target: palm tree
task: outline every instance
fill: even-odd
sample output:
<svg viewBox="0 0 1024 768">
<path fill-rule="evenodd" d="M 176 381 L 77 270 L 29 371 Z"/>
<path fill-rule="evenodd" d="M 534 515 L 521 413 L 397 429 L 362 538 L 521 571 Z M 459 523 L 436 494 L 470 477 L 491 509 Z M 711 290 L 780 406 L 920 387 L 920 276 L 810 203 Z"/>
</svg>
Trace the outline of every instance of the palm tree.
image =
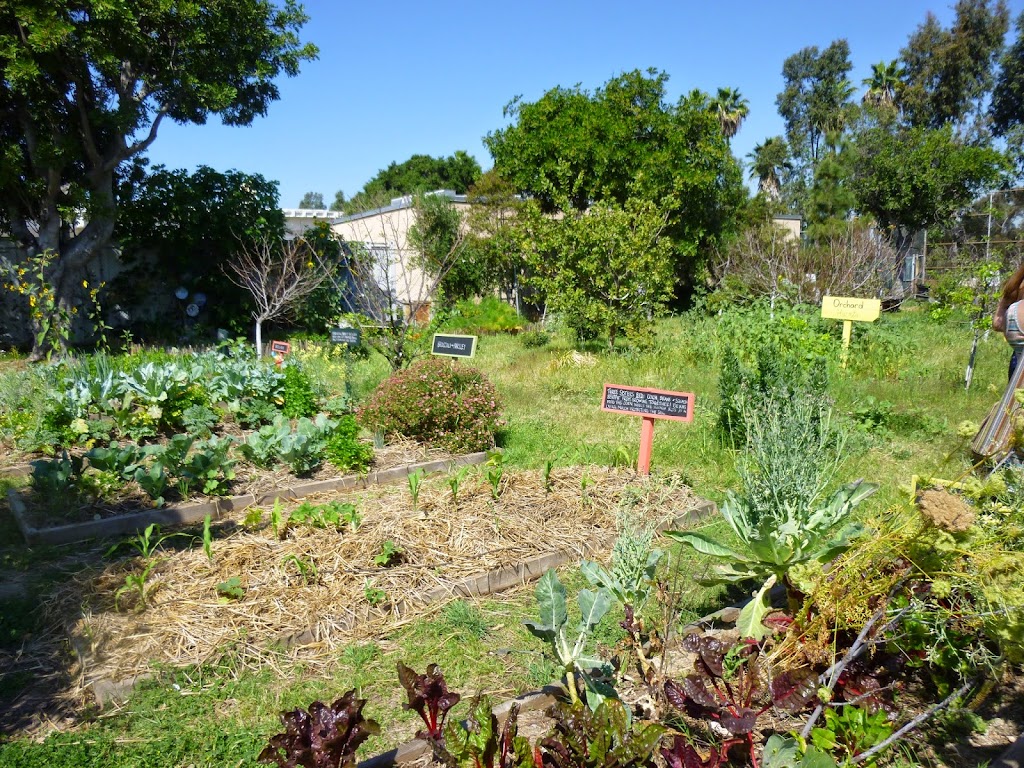
<svg viewBox="0 0 1024 768">
<path fill-rule="evenodd" d="M 748 102 L 737 89 L 729 88 L 719 88 L 715 97 L 710 100 L 709 108 L 716 112 L 722 128 L 722 132 L 727 141 L 736 135 L 743 121 L 749 113 L 749 106 Z"/>
<path fill-rule="evenodd" d="M 903 69 L 895 59 L 887 64 L 883 61 L 872 65 L 872 75 L 862 81 L 868 88 L 862 99 L 863 103 L 892 108 L 897 106 L 898 97 L 904 86 L 903 77 Z"/>
<path fill-rule="evenodd" d="M 763 143 L 755 145 L 753 150 L 748 156 L 751 161 L 751 178 L 758 178 L 759 194 L 763 194 L 771 200 L 779 200 L 781 189 L 781 176 L 784 171 L 791 169 L 790 155 L 788 146 L 781 136 L 767 138 Z"/>
</svg>

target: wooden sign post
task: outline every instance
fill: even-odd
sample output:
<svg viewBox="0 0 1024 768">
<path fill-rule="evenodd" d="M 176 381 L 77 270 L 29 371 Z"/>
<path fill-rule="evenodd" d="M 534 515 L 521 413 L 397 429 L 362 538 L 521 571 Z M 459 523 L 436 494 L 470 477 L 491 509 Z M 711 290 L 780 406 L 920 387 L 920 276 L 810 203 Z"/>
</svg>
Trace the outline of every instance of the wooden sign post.
<svg viewBox="0 0 1024 768">
<path fill-rule="evenodd" d="M 279 341 L 271 341 L 270 348 L 272 357 L 278 367 L 282 366 L 284 360 L 284 356 L 290 353 L 291 349 L 291 346 L 289 342 Z"/>
<path fill-rule="evenodd" d="M 844 321 L 843 336 L 842 367 L 846 367 L 849 346 L 852 334 L 852 321 L 872 322 L 880 317 L 881 301 L 877 299 L 867 299 L 861 298 L 824 296 L 822 300 L 821 317 L 825 319 L 839 319 Z"/>
<path fill-rule="evenodd" d="M 638 459 L 638 472 L 645 476 L 650 474 L 650 461 L 652 451 L 655 419 L 664 419 L 688 422 L 693 420 L 694 394 L 656 389 L 605 384 L 603 394 L 601 410 L 609 412 L 642 416 L 640 445 Z"/>
<path fill-rule="evenodd" d="M 475 352 L 477 337 L 468 335 L 434 334 L 431 351 L 431 355 L 442 356 L 472 358 Z"/>
</svg>

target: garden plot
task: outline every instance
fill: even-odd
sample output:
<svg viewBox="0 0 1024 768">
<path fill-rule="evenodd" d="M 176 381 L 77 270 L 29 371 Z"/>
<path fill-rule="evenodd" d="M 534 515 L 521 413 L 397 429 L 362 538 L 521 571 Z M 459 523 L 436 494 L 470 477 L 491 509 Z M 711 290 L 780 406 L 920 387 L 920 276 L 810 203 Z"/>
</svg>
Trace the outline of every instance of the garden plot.
<svg viewBox="0 0 1024 768">
<path fill-rule="evenodd" d="M 708 505 L 679 484 L 644 481 L 631 471 L 596 468 L 556 468 L 551 474 L 503 470 L 498 466 L 415 479 L 408 487 L 383 487 L 356 495 L 324 495 L 289 508 L 257 509 L 226 523 L 207 546 L 179 536 L 147 551 L 111 564 L 102 571 L 83 574 L 54 598 L 51 607 L 64 615 L 75 606 L 87 606 L 81 618 L 68 630 L 84 661 L 83 679 L 120 681 L 145 673 L 153 662 L 177 665 L 202 663 L 229 649 L 240 658 L 258 662 L 265 650 L 286 647 L 297 657 L 315 658 L 362 637 L 378 634 L 439 604 L 446 597 L 483 589 L 466 580 L 559 554 L 568 559 L 604 556 L 616 537 L 616 511 L 626 507 L 650 525 L 679 524 L 680 518 Z M 542 575 L 523 571 L 511 583 Z"/>
</svg>

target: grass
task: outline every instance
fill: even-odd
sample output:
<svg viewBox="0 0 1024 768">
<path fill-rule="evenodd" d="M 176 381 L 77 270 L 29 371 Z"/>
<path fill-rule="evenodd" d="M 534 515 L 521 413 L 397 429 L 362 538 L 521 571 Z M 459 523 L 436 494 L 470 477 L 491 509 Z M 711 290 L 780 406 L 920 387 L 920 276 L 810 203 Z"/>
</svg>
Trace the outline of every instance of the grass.
<svg viewBox="0 0 1024 768">
<path fill-rule="evenodd" d="M 415 715 L 402 709 L 403 696 L 394 669 L 399 659 L 421 672 L 428 663 L 440 662 L 451 685 L 468 699 L 482 691 L 501 699 L 549 682 L 556 672 L 522 624 L 536 613 L 530 587 L 489 600 L 455 602 L 390 634 L 345 648 L 331 664 L 313 669 L 281 661 L 257 671 L 247 669 L 229 647 L 217 662 L 186 670 L 158 670 L 153 679 L 138 686 L 125 707 L 109 709 L 70 732 L 56 733 L 40 742 L 27 737 L 0 737 L 0 768 L 42 766 L 252 766 L 267 738 L 281 728 L 276 716 L 281 710 L 307 706 L 315 699 L 330 701 L 351 687 L 368 699 L 367 714 L 383 722 L 385 731 L 361 752 L 364 757 L 408 739 L 416 729 Z M 551 458 L 557 466 L 635 462 L 641 420 L 598 410 L 604 382 L 695 392 L 695 420 L 689 424 L 661 421 L 656 426 L 652 466 L 655 474 L 679 476 L 700 495 L 720 501 L 737 480 L 734 451 L 723 444 L 716 430 L 720 352 L 719 319 L 687 316 L 662 321 L 654 348 L 642 353 L 627 351 L 579 356 L 567 338 L 558 335 L 544 348 L 527 349 L 513 336 L 484 336 L 472 364 L 487 373 L 503 396 L 508 427 L 501 437 L 507 467 L 541 468 Z M 856 324 L 849 369 L 839 367 L 838 342 L 842 324 L 832 327 L 831 394 L 851 437 L 839 481 L 862 477 L 881 484 L 881 490 L 864 505 L 864 515 L 877 515 L 903 499 L 913 474 L 955 477 L 969 470 L 971 461 L 955 429 L 962 420 L 980 421 L 1003 392 L 1009 351 L 999 337 L 982 340 L 972 391 L 964 392 L 962 381 L 971 335 L 965 321 L 931 322 L 924 308 L 912 308 L 895 316 L 884 315 L 873 328 Z M 673 551 L 665 577 L 678 591 L 678 621 L 684 623 L 725 605 L 737 595 L 694 585 L 693 575 L 705 572 L 710 564 L 693 553 Z M 12 543 L 0 545 L 0 567 L 6 571 L 45 571 L 54 579 L 56 565 L 68 550 L 34 550 Z M 10 653 L 36 626 L 32 599 L 1 603 L 0 650 Z M 11 410 L 26 391 L 16 383 L 23 365 L 0 359 L 0 438 L 13 423 Z M 352 361 L 352 391 L 357 400 L 365 397 L 388 371 L 380 357 Z M 344 365 L 332 356 L 309 354 L 306 367 L 319 388 L 343 388 Z M 595 635 L 608 648 L 622 636 L 611 614 Z M 17 542 L 18 534 L 0 500 L 0 541 Z M 563 573 L 572 605 L 584 582 L 576 570 Z M 0 693 L 29 688 L 32 680 L 25 677 L 0 680 Z M 721 520 L 708 523 L 711 534 L 726 535 Z M 11 481 L 0 480 L 5 495 Z"/>
</svg>

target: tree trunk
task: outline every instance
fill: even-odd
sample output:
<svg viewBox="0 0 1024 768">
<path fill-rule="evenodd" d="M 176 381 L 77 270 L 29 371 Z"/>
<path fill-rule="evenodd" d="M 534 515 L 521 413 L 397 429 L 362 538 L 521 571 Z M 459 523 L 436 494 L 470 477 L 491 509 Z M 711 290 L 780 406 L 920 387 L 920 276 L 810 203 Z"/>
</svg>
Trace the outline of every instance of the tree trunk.
<svg viewBox="0 0 1024 768">
<path fill-rule="evenodd" d="M 262 358 L 263 354 L 262 329 L 262 320 L 257 317 L 255 324 L 255 340 L 256 354 L 258 359 Z"/>
<path fill-rule="evenodd" d="M 51 325 L 69 318 L 77 282 L 71 278 L 82 272 L 110 242 L 115 225 L 114 178 L 113 170 L 98 172 L 93 179 L 93 206 L 90 211 L 90 219 L 81 232 L 71 236 L 64 230 L 62 218 L 56 207 L 55 196 L 46 204 L 46 209 L 39 217 L 38 233 L 35 238 L 35 254 L 50 252 L 58 255 L 44 280 L 53 287 L 54 304 L 49 321 Z M 30 362 L 41 360 L 52 350 L 53 333 L 42 334 L 40 324 L 33 319 L 33 347 L 29 357 Z M 64 344 L 63 337 L 57 333 L 58 344 L 63 350 Z"/>
</svg>

